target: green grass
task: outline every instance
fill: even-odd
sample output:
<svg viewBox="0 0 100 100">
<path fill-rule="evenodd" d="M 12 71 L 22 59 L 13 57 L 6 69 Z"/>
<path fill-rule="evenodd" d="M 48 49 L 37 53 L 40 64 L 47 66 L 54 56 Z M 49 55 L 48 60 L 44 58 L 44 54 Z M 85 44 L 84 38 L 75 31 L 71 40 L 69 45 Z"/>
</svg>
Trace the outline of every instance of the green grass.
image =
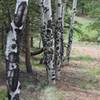
<svg viewBox="0 0 100 100">
<path fill-rule="evenodd" d="M 46 65 L 39 64 L 39 62 L 33 60 L 32 63 L 33 67 L 41 69 Z"/>
<path fill-rule="evenodd" d="M 5 87 L 4 86 L 0 86 L 0 100 L 7 100 L 6 97 L 7 96 Z M 2 51 L 0 48 L 0 71 L 1 73 L 4 67 L 2 67 L 3 65 L 3 59 L 4 61 Z"/>
<path fill-rule="evenodd" d="M 52 87 L 46 87 L 45 89 L 41 91 L 41 93 L 40 100 L 65 100 L 62 94 L 59 90 L 56 89 L 58 88 Z"/>
<path fill-rule="evenodd" d="M 94 77 L 99 76 L 100 76 L 100 68 L 91 68 L 93 69 L 89 69 L 88 72 L 91 76 L 96 76 Z"/>
<path fill-rule="evenodd" d="M 32 66 L 35 68 L 41 69 L 40 70 L 44 68 L 46 66 L 44 64 L 40 64 L 40 61 L 43 56 L 43 55 L 40 54 L 40 55 L 35 56 L 35 59 L 34 56 L 32 60 L 31 58 Z"/>
<path fill-rule="evenodd" d="M 7 97 L 6 91 L 2 89 L 0 89 L 0 100 L 6 100 L 6 95 Z"/>
<path fill-rule="evenodd" d="M 85 76 L 86 74 L 86 80 L 80 83 L 80 88 L 86 90 L 90 89 L 94 89 L 99 90 L 100 89 L 100 85 L 97 84 L 99 84 L 99 80 L 96 79 L 96 77 L 100 77 L 100 68 L 94 68 L 97 66 L 93 67 L 89 69 L 90 68 L 86 69 Z"/>
<path fill-rule="evenodd" d="M 80 56 L 75 56 L 71 57 L 71 60 L 79 61 L 83 61 L 90 62 L 88 61 L 92 62 L 90 61 L 95 61 L 96 59 L 89 56 L 88 56 L 78 55 Z"/>
<path fill-rule="evenodd" d="M 100 38 L 98 36 L 98 32 L 95 30 L 91 28 L 90 27 L 90 23 L 91 25 L 94 21 L 95 20 L 87 17 L 76 17 L 76 21 L 80 24 L 75 24 L 75 28 L 81 31 L 80 33 L 79 33 L 75 31 L 74 30 L 74 34 L 73 38 L 74 36 L 73 40 L 74 42 L 85 41 L 92 42 L 96 42 L 100 40 Z M 68 35 L 69 29 L 65 29 L 65 30 L 64 34 L 65 32 L 64 37 L 64 42 L 66 43 L 68 38 L 67 33 Z"/>
<path fill-rule="evenodd" d="M 86 83 L 81 83 L 80 85 L 80 89 L 86 90 L 95 88 L 95 86 L 96 82 L 86 82 L 88 83 L 84 82 Z"/>
<path fill-rule="evenodd" d="M 84 26 L 87 25 L 92 22 L 92 19 L 83 17 L 76 17 L 76 20 L 82 24 L 84 24 Z"/>
</svg>

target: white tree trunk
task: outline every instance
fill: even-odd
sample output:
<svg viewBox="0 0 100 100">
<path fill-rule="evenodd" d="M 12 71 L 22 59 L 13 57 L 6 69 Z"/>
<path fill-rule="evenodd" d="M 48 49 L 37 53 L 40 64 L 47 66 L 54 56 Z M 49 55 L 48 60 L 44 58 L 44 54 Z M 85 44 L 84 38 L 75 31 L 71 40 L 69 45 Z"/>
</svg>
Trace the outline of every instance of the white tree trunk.
<svg viewBox="0 0 100 100">
<path fill-rule="evenodd" d="M 41 6 L 42 20 L 42 37 L 43 45 L 46 50 L 44 53 L 45 55 L 45 60 L 46 66 L 48 77 L 49 84 L 54 84 L 55 82 L 56 76 L 55 75 L 54 60 L 54 35 L 52 29 L 52 13 L 51 4 L 51 0 L 41 0 Z"/>
<path fill-rule="evenodd" d="M 61 49 L 62 47 L 61 43 L 62 45 L 61 41 L 63 41 L 60 39 L 64 38 L 62 36 L 63 31 L 62 33 L 63 29 L 62 24 L 62 0 L 57 0 L 56 3 L 56 17 L 55 15 L 56 19 L 55 17 L 56 22 L 55 29 L 55 63 L 56 71 L 57 79 L 61 78 L 60 77 L 61 65 L 61 58 L 62 60 L 61 56 L 62 56 L 61 52 L 62 50 Z"/>
<path fill-rule="evenodd" d="M 67 58 L 67 63 L 69 63 L 71 50 L 73 38 L 73 33 L 74 29 L 73 31 L 75 21 L 76 11 L 77 4 L 77 0 L 73 0 L 72 14 L 71 18 L 70 19 L 70 27 L 68 35 L 68 39 L 67 52 L 67 56 L 66 54 Z"/>
<path fill-rule="evenodd" d="M 64 18 L 65 18 L 65 14 L 66 14 L 66 5 L 68 0 L 64 0 L 64 2 L 62 3 L 62 26 L 63 26 L 63 28 L 64 28 Z M 64 30 L 64 29 L 63 30 Z"/>
<path fill-rule="evenodd" d="M 8 34 L 6 48 L 5 54 L 6 58 L 6 75 L 7 79 L 8 95 L 8 100 L 19 100 L 20 89 L 19 74 L 19 50 L 20 38 L 24 23 L 25 23 L 25 20 L 27 12 L 28 0 L 17 0 L 16 5 L 15 15 L 11 23 L 11 28 Z"/>
<path fill-rule="evenodd" d="M 62 3 L 62 28 L 61 41 L 61 63 L 63 66 L 64 56 L 64 20 L 66 12 L 66 8 L 67 0 L 64 0 Z"/>
</svg>

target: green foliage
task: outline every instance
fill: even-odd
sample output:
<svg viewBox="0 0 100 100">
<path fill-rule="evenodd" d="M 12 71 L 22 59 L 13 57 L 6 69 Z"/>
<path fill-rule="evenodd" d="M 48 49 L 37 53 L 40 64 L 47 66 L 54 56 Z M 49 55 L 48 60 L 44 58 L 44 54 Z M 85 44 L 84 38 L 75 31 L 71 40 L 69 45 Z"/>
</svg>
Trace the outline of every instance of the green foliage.
<svg viewBox="0 0 100 100">
<path fill-rule="evenodd" d="M 29 11 L 28 9 L 29 13 L 28 12 L 29 16 L 28 14 L 30 21 L 31 32 L 33 32 L 35 33 L 31 35 L 35 35 L 36 32 L 36 34 L 39 33 L 39 29 L 41 22 L 40 9 L 38 1 L 34 0 L 29 0 L 29 8 L 28 6 Z"/>
<path fill-rule="evenodd" d="M 91 68 L 93 69 L 89 69 L 88 72 L 91 76 L 96 76 L 94 77 L 98 76 L 99 78 L 100 74 L 100 68 Z"/>
<path fill-rule="evenodd" d="M 88 61 L 89 62 L 97 60 L 94 58 L 89 57 L 91 56 L 84 56 L 80 55 L 78 56 L 71 57 L 72 60 L 79 61 L 86 61 L 87 62 Z"/>
<path fill-rule="evenodd" d="M 90 25 L 93 30 L 98 30 L 96 31 L 100 32 L 100 1 L 97 1 L 93 0 L 90 4 L 90 6 L 89 15 L 94 18 L 94 23 L 93 23 Z M 99 33 L 99 35 L 100 35 L 100 34 Z"/>
<path fill-rule="evenodd" d="M 40 100 L 64 100 L 64 98 L 62 94 L 54 87 L 47 87 L 43 90 L 42 91 L 42 95 L 40 96 Z"/>
<path fill-rule="evenodd" d="M 81 17 L 77 19 L 77 23 L 78 22 L 82 25 L 78 25 L 78 27 L 76 24 L 76 28 L 81 30 L 81 32 L 79 35 L 77 31 L 74 36 L 76 37 L 74 38 L 78 38 L 75 40 L 85 41 L 94 42 L 98 42 L 99 44 L 100 40 L 100 2 L 99 0 L 95 1 L 97 0 L 81 0 L 79 1 L 78 2 L 78 15 L 81 15 Z"/>
<path fill-rule="evenodd" d="M 5 90 L 0 90 L 0 100 L 6 100 L 6 94 Z"/>
<path fill-rule="evenodd" d="M 94 42 L 98 42 L 99 43 L 100 42 L 99 38 L 100 40 L 99 32 L 95 29 L 93 27 L 93 23 L 95 22 L 93 18 L 87 17 L 77 17 L 76 19 L 79 24 L 80 22 L 80 24 L 75 26 L 77 30 L 78 28 L 80 30 L 80 34 L 79 32 L 76 32 L 74 35 L 76 39 L 77 37 L 77 40 L 82 41 Z"/>
</svg>

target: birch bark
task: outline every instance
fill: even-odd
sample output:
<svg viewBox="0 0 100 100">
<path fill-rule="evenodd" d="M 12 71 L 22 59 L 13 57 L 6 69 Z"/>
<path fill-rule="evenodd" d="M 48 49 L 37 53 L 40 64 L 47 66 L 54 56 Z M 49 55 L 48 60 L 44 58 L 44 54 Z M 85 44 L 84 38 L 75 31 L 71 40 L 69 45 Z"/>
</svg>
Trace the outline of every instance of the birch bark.
<svg viewBox="0 0 100 100">
<path fill-rule="evenodd" d="M 47 73 L 49 84 L 55 84 L 55 80 L 56 78 L 55 74 L 54 61 L 54 35 L 52 29 L 52 11 L 51 4 L 51 0 L 41 0 L 41 11 L 42 15 L 41 13 L 42 17 L 42 36 L 41 34 L 42 37 L 43 45 L 46 50 L 44 52 L 45 57 L 45 61 L 46 65 Z"/>
<path fill-rule="evenodd" d="M 62 28 L 61 41 L 61 65 L 63 65 L 64 57 L 64 23 L 65 25 L 64 20 L 66 12 L 66 8 L 67 0 L 64 0 L 62 3 Z"/>
<path fill-rule="evenodd" d="M 55 32 L 55 62 L 56 72 L 56 76 L 58 80 L 60 77 L 61 65 L 61 61 L 62 57 L 61 59 L 62 55 L 62 51 L 63 52 L 61 48 L 62 48 L 62 40 L 63 42 L 62 37 L 63 39 L 62 32 L 63 34 L 62 30 L 63 32 L 62 23 L 62 0 L 57 0 L 56 3 L 56 14 L 55 18 L 56 16 L 55 20 L 56 18 Z"/>
<path fill-rule="evenodd" d="M 70 27 L 68 35 L 68 39 L 67 52 L 66 54 L 67 58 L 67 63 L 69 63 L 71 50 L 73 39 L 73 32 L 74 34 L 73 30 L 75 21 L 76 11 L 77 4 L 77 0 L 73 0 L 72 14 L 71 18 L 70 19 Z"/>
<path fill-rule="evenodd" d="M 19 100 L 20 89 L 19 74 L 19 55 L 20 39 L 21 34 L 25 21 L 25 20 L 27 13 L 28 0 L 17 0 L 16 5 L 15 15 L 11 23 L 11 28 L 8 34 L 7 38 L 6 49 L 5 53 L 6 63 L 6 74 L 7 80 L 8 96 L 8 100 Z"/>
</svg>

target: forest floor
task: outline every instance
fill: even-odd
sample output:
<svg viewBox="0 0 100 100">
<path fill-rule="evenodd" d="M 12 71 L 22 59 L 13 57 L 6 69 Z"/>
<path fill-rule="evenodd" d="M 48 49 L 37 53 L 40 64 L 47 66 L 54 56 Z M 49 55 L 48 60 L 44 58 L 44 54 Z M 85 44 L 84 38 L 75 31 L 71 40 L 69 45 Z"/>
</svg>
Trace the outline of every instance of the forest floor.
<svg viewBox="0 0 100 100">
<path fill-rule="evenodd" d="M 21 71 L 21 77 L 20 79 L 22 84 L 21 99 L 22 100 L 100 100 L 100 46 L 94 44 L 82 43 L 77 43 L 79 44 L 74 44 L 73 47 L 72 51 L 70 64 L 68 65 L 65 63 L 63 66 L 61 76 L 61 80 L 57 82 L 57 86 L 55 87 L 49 87 L 47 86 L 46 73 L 45 68 L 40 66 L 41 67 L 33 67 L 33 74 L 28 74 L 24 71 Z M 6 93 L 5 91 L 6 91 L 4 76 L 4 71 L 2 70 L 0 70 L 0 100 L 6 100 L 4 97 Z M 38 64 L 38 58 L 37 58 L 32 59 L 37 61 Z M 2 65 L 2 62 L 1 63 Z"/>
</svg>

